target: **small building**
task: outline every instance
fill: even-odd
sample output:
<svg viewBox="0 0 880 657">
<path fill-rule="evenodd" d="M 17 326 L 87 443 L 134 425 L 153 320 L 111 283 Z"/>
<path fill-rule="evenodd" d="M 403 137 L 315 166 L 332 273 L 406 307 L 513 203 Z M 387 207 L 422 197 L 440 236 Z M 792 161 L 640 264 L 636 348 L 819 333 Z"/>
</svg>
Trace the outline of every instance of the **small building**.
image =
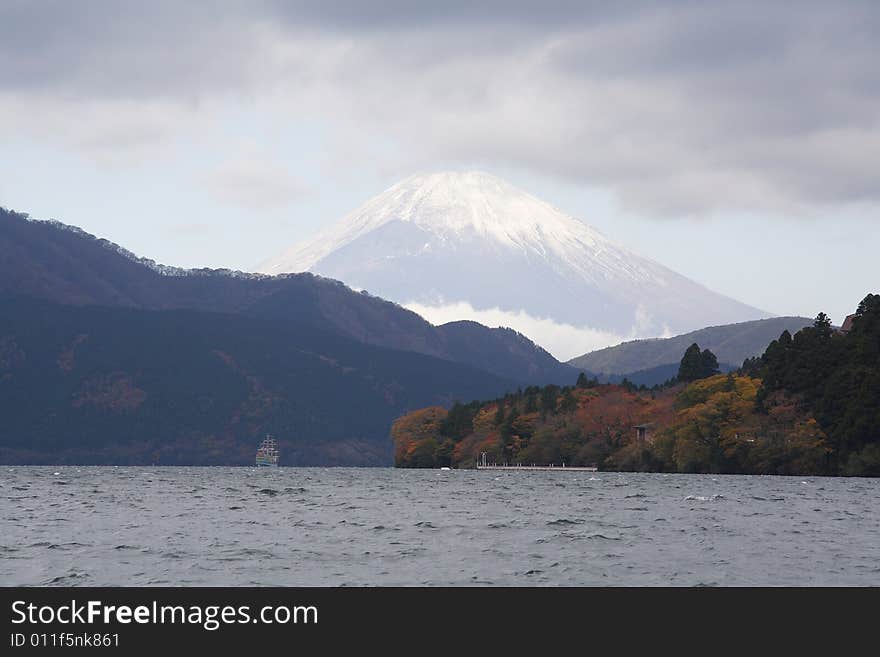
<svg viewBox="0 0 880 657">
<path fill-rule="evenodd" d="M 839 331 L 840 333 L 845 334 L 849 333 L 851 331 L 856 315 L 854 314 L 849 314 L 845 319 Z"/>
<path fill-rule="evenodd" d="M 636 431 L 636 441 L 642 443 L 650 441 L 651 437 L 651 430 L 653 427 L 652 423 L 643 424 L 635 425 L 634 428 Z"/>
</svg>

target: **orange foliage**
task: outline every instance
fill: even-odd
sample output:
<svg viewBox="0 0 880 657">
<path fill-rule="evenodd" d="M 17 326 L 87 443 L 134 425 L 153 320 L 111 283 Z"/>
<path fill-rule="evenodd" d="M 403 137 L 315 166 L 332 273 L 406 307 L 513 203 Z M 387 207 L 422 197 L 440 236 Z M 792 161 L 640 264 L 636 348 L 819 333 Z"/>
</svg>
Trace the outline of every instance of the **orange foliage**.
<svg viewBox="0 0 880 657">
<path fill-rule="evenodd" d="M 439 426 L 448 414 L 447 410 L 439 406 L 433 406 L 414 411 L 397 419 L 392 425 L 391 434 L 393 442 L 395 463 L 401 464 L 407 461 L 418 446 L 419 442 L 428 438 L 436 438 L 439 434 Z"/>
<path fill-rule="evenodd" d="M 123 372 L 112 372 L 107 374 L 96 375 L 84 381 L 78 392 L 73 397 L 71 404 L 75 408 L 89 406 L 114 412 L 124 412 L 136 410 L 146 399 L 147 395 L 145 391 L 135 386 L 131 378 Z"/>
<path fill-rule="evenodd" d="M 474 407 L 468 435 L 441 436 L 438 429 L 448 413 L 437 406 L 414 412 L 398 420 L 392 430 L 397 465 L 415 464 L 419 467 L 430 467 L 440 459 L 462 467 L 471 467 L 483 451 L 491 461 L 517 463 L 596 465 L 609 469 L 642 469 L 702 472 L 820 472 L 827 452 L 826 439 L 813 418 L 805 416 L 794 401 L 778 394 L 766 399 L 767 414 L 756 411 L 756 396 L 761 381 L 747 376 L 719 375 L 687 384 L 651 391 L 635 391 L 615 385 L 563 389 L 558 396 L 555 411 L 536 411 L 535 399 L 547 392 L 533 389 Z M 637 440 L 636 425 L 650 425 L 646 441 Z"/>
</svg>

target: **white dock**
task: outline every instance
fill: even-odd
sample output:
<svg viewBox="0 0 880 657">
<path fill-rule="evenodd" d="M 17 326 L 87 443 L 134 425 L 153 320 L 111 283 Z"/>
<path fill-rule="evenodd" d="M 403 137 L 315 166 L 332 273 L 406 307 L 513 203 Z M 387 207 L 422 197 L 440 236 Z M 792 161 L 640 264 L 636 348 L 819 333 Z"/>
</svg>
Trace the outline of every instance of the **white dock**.
<svg viewBox="0 0 880 657">
<path fill-rule="evenodd" d="M 509 471 L 552 471 L 556 472 L 560 471 L 571 472 L 597 472 L 597 467 L 593 466 L 568 466 L 562 465 L 558 466 L 554 465 L 543 466 L 533 465 L 490 465 L 476 464 L 476 470 Z"/>
</svg>

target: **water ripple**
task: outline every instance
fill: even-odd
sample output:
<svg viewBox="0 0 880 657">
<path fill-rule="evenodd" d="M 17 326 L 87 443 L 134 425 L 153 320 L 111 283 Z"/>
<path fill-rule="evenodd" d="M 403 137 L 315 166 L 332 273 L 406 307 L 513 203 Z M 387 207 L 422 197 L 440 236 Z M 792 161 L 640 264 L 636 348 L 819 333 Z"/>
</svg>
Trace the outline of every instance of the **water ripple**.
<svg viewBox="0 0 880 657">
<path fill-rule="evenodd" d="M 587 478 L 571 473 L 487 473 L 328 468 L 56 468 L 14 467 L 4 469 L 0 564 L 4 584 L 69 586 L 158 585 L 290 585 L 294 586 L 433 585 L 865 585 L 880 586 L 880 480 L 602 473 Z"/>
</svg>

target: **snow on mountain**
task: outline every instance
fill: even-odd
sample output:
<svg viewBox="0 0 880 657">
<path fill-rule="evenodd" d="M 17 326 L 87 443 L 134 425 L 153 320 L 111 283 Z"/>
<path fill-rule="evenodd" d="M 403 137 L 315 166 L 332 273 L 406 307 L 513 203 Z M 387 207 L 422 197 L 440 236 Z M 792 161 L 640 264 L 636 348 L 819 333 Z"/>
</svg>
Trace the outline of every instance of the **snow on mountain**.
<svg viewBox="0 0 880 657">
<path fill-rule="evenodd" d="M 449 172 L 409 177 L 370 200 L 332 226 L 264 263 L 258 270 L 268 274 L 311 271 L 408 306 L 434 323 L 462 319 L 515 328 L 563 359 L 626 339 L 672 335 L 705 326 L 766 317 L 766 313 L 714 292 L 606 238 L 599 231 L 494 176 L 480 172 Z"/>
</svg>

